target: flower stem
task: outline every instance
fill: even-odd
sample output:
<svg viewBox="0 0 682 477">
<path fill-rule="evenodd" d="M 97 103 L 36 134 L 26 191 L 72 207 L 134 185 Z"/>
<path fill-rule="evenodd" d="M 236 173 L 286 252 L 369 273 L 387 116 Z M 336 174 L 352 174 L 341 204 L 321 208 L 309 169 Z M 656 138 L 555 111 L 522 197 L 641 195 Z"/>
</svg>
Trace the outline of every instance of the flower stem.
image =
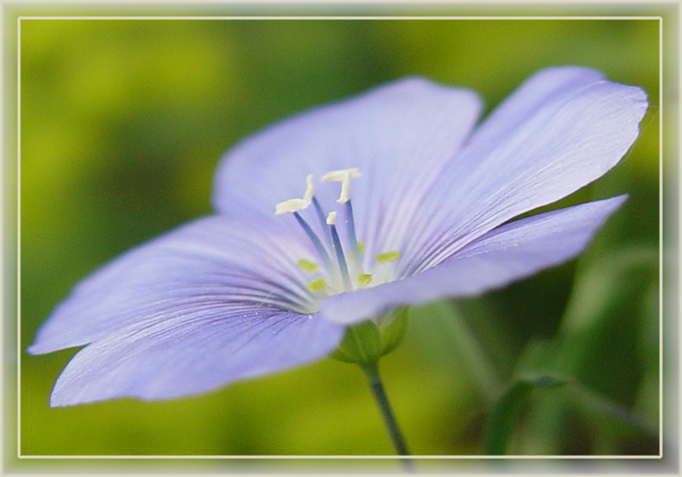
<svg viewBox="0 0 682 477">
<path fill-rule="evenodd" d="M 382 414 L 386 426 L 397 454 L 403 456 L 409 456 L 410 454 L 392 410 L 386 394 L 378 371 L 378 367 L 377 363 L 369 364 L 362 363 L 360 366 L 364 373 Z M 414 472 L 413 462 L 409 459 L 401 459 L 402 466 L 406 472 Z"/>
</svg>

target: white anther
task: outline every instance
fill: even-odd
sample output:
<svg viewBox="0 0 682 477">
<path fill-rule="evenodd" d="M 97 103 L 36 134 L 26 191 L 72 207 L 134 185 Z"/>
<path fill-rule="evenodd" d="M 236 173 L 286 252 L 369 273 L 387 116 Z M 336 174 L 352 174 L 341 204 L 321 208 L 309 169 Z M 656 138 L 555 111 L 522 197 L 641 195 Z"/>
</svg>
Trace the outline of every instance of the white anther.
<svg viewBox="0 0 682 477">
<path fill-rule="evenodd" d="M 362 176 L 359 168 L 352 168 L 350 169 L 332 171 L 324 175 L 321 179 L 322 182 L 326 182 L 330 181 L 341 182 L 341 193 L 337 203 L 344 203 L 350 201 L 350 184 L 351 180 Z"/>
<path fill-rule="evenodd" d="M 305 209 L 309 206 L 311 202 L 310 200 L 300 199 L 295 198 L 277 204 L 276 206 L 275 215 L 281 215 L 287 213 L 293 213 Z"/>
<path fill-rule="evenodd" d="M 306 190 L 303 197 L 303 200 L 310 202 L 315 194 L 315 190 L 313 180 L 313 176 L 314 175 L 310 174 L 306 176 Z"/>
<path fill-rule="evenodd" d="M 328 214 L 326 221 L 327 225 L 334 225 L 336 224 L 337 212 L 333 211 Z"/>
</svg>

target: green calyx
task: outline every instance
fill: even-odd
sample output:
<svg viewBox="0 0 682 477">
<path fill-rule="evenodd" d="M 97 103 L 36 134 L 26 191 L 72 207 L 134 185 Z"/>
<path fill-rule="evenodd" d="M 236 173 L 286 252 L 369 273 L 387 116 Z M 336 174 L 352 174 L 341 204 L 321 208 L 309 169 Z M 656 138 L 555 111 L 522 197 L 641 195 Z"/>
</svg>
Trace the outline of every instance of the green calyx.
<svg viewBox="0 0 682 477">
<path fill-rule="evenodd" d="M 352 326 L 348 328 L 343 340 L 339 346 L 330 356 L 341 361 L 363 365 L 374 365 L 380 357 L 393 351 L 401 342 L 406 330 L 408 308 L 398 308 L 376 320 L 369 320 Z"/>
</svg>

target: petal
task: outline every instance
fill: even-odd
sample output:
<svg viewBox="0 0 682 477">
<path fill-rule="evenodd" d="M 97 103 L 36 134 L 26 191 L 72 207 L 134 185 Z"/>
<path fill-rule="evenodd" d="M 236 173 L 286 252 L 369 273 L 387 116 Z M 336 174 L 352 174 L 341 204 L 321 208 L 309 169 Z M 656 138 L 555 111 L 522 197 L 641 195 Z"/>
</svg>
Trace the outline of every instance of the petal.
<svg viewBox="0 0 682 477">
<path fill-rule="evenodd" d="M 407 78 L 374 89 L 349 100 L 313 110 L 283 121 L 245 140 L 226 154 L 217 171 L 213 200 L 215 208 L 222 214 L 238 214 L 242 210 L 255 210 L 266 216 L 272 216 L 277 203 L 303 196 L 307 174 L 312 174 L 316 182 L 328 171 L 359 168 L 363 176 L 352 182 L 352 202 L 360 205 L 354 209 L 357 228 L 370 251 L 375 237 L 403 233 L 391 232 L 392 228 L 404 229 L 407 225 L 397 218 L 412 215 L 442 168 L 458 150 L 472 129 L 480 111 L 480 101 L 474 92 L 444 87 L 420 78 Z M 322 184 L 315 194 L 326 209 L 334 204 L 340 191 L 338 184 Z M 388 227 L 381 232 L 378 227 Z"/>
<path fill-rule="evenodd" d="M 144 399 L 165 399 L 200 393 L 212 390 L 234 381 L 287 369 L 324 357 L 337 346 L 343 335 L 344 327 L 321 319 L 317 316 L 287 313 L 270 306 L 247 306 L 215 304 L 186 310 L 177 309 L 163 320 L 159 319 L 149 323 L 137 323 L 119 330 L 80 351 L 67 366 L 57 381 L 51 397 L 51 406 L 64 406 L 122 397 L 134 397 Z"/>
<path fill-rule="evenodd" d="M 426 271 L 410 277 L 373 288 L 336 295 L 322 301 L 320 306 L 323 316 L 331 321 L 348 324 L 375 317 L 396 306 L 416 304 L 446 297 L 461 297 L 478 295 L 490 289 L 497 288 L 573 258 L 585 248 L 599 227 L 624 201 L 625 196 L 580 205 L 546 213 L 507 224 L 491 231 L 468 245 L 440 264 Z"/>
<path fill-rule="evenodd" d="M 307 313 L 315 310 L 312 297 L 305 287 L 306 278 L 295 262 L 301 258 L 314 260 L 314 255 L 300 244 L 307 243 L 298 236 L 293 236 L 273 222 L 260 223 L 255 219 L 247 223 L 215 216 L 201 219 L 172 231 L 117 258 L 82 281 L 56 309 L 39 331 L 33 345 L 27 350 L 33 354 L 41 354 L 96 341 L 117 330 L 138 323 L 165 319 L 176 315 L 179 309 L 190 311 L 195 307 L 239 304 L 257 306 L 271 305 L 285 311 Z"/>
<path fill-rule="evenodd" d="M 407 276 L 433 266 L 473 239 L 518 215 L 560 199 L 602 176 L 623 157 L 639 133 L 638 125 L 647 109 L 646 94 L 639 88 L 605 81 L 601 74 L 589 69 L 568 67 L 547 69 L 531 77 L 476 130 L 469 143 L 445 169 L 425 201 L 421 216 L 417 216 L 412 225 L 419 233 L 414 234 L 403 250 L 403 256 L 408 257 L 403 263 L 402 276 Z"/>
</svg>

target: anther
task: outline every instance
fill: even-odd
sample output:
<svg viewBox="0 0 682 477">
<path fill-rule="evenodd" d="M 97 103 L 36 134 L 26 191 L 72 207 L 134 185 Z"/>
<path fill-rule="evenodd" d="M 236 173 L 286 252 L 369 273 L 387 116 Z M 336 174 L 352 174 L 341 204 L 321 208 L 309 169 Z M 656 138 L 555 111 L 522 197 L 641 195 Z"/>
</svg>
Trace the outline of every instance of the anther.
<svg viewBox="0 0 682 477">
<path fill-rule="evenodd" d="M 327 284 L 326 280 L 322 279 L 317 279 L 310 281 L 306 286 L 307 289 L 312 292 L 318 292 L 322 291 L 327 288 Z"/>
<path fill-rule="evenodd" d="M 395 261 L 399 259 L 400 257 L 400 252 L 396 251 L 388 251 L 390 252 L 381 253 L 376 256 L 376 261 L 379 263 L 387 263 Z"/>
<path fill-rule="evenodd" d="M 297 261 L 297 265 L 303 270 L 310 273 L 314 273 L 318 271 L 318 264 L 308 260 L 304 259 L 300 259 Z"/>
</svg>

